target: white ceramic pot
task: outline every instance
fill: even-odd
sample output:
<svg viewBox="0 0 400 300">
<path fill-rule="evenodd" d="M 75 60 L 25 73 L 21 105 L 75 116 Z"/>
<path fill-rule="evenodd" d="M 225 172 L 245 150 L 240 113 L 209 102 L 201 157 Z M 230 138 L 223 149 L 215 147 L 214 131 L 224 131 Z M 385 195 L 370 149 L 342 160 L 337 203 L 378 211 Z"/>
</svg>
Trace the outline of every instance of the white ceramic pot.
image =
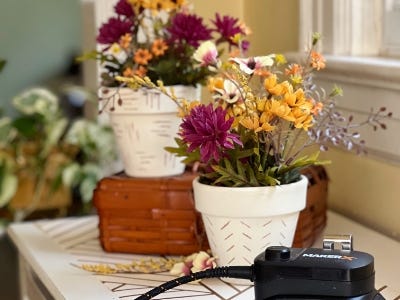
<svg viewBox="0 0 400 300">
<path fill-rule="evenodd" d="M 106 103 L 106 110 L 109 114 L 109 120 L 115 134 L 125 171 L 128 176 L 137 177 L 158 177 L 178 175 L 184 172 L 185 165 L 179 161 L 182 159 L 172 154 L 163 149 L 168 146 L 177 146 L 174 140 L 177 136 L 181 120 L 177 115 L 178 109 L 177 105 L 167 96 L 158 91 L 143 88 L 135 91 L 129 88 L 122 88 L 116 89 L 108 88 L 107 96 L 117 95 Z M 178 85 L 173 87 L 177 97 L 189 100 L 199 99 L 199 88 L 188 86 Z M 118 105 L 118 97 L 122 100 L 122 105 Z"/>
<path fill-rule="evenodd" d="M 217 258 L 218 266 L 251 265 L 257 255 L 263 252 L 269 246 L 278 245 L 291 246 L 293 241 L 299 213 L 306 205 L 306 197 L 308 180 L 303 175 L 300 181 L 279 186 L 251 187 L 217 187 L 199 183 L 198 178 L 193 181 L 195 207 L 201 213 L 212 252 Z M 248 281 L 237 279 L 226 279 L 229 283 L 242 284 L 252 284 Z"/>
</svg>

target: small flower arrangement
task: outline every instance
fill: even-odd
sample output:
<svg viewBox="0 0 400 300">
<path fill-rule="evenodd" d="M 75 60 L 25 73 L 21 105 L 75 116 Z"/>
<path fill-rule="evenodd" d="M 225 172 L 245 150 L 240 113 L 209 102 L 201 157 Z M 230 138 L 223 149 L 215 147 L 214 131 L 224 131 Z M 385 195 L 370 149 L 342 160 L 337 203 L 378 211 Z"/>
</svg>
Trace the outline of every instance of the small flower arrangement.
<svg viewBox="0 0 400 300">
<path fill-rule="evenodd" d="M 181 108 L 182 121 L 176 147 L 166 149 L 183 158 L 185 163 L 195 165 L 200 172 L 200 182 L 211 185 L 234 187 L 261 186 L 271 186 L 299 181 L 301 170 L 307 166 L 324 163 L 318 160 L 319 151 L 309 155 L 306 149 L 318 144 L 321 151 L 327 150 L 329 145 L 343 146 L 358 153 L 365 152 L 364 143 L 356 129 L 361 126 L 372 126 L 374 130 L 378 128 L 386 129 L 383 119 L 393 115 L 384 108 L 371 112 L 365 121 L 356 123 L 353 116 L 344 117 L 336 108 L 336 97 L 342 94 L 341 88 L 336 87 L 328 94 L 314 84 L 314 73 L 324 68 L 326 63 L 324 57 L 315 50 L 320 36 L 314 33 L 311 46 L 303 63 L 288 63 L 283 55 L 277 54 L 247 58 L 232 58 L 222 64 L 219 58 L 214 44 L 207 42 L 202 44 L 194 54 L 200 64 L 219 72 L 215 77 L 210 78 L 208 86 L 213 96 L 212 103 L 189 102 L 178 99 L 159 82 L 156 87 L 149 79 L 136 77 L 133 79 L 119 78 L 130 84 L 156 88 L 169 95 Z"/>
<path fill-rule="evenodd" d="M 246 51 L 250 43 L 242 38 L 249 34 L 249 29 L 237 19 L 229 16 L 223 16 L 216 14 L 211 26 L 206 25 L 201 17 L 191 12 L 190 7 L 185 0 L 174 1 L 170 0 L 141 1 L 137 0 L 119 0 L 114 8 L 116 15 L 101 26 L 96 40 L 101 46 L 101 51 L 93 51 L 79 58 L 79 60 L 94 59 L 100 62 L 103 69 L 102 76 L 102 85 L 108 87 L 119 86 L 119 82 L 115 80 L 116 76 L 130 77 L 136 75 L 142 77 L 147 76 L 154 82 L 161 80 L 167 85 L 181 84 L 186 85 L 194 85 L 205 82 L 206 78 L 212 73 L 206 66 L 198 66 L 193 57 L 194 52 L 201 42 L 213 39 L 217 45 L 227 44 L 229 50 L 232 54 Z"/>
</svg>

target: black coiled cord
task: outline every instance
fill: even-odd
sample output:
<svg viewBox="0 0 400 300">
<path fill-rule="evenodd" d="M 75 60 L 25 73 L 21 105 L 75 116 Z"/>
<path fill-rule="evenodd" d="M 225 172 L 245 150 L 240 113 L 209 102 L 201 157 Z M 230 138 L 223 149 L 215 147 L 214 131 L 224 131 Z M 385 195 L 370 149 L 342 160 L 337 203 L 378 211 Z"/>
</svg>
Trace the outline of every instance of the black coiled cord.
<svg viewBox="0 0 400 300">
<path fill-rule="evenodd" d="M 210 278 L 220 278 L 222 277 L 229 278 L 246 279 L 252 281 L 254 280 L 253 270 L 253 266 L 225 266 L 193 273 L 189 275 L 180 277 L 176 279 L 167 282 L 159 286 L 154 288 L 148 292 L 136 298 L 135 300 L 148 300 L 164 292 L 180 285 L 184 284 L 201 279 Z"/>
</svg>

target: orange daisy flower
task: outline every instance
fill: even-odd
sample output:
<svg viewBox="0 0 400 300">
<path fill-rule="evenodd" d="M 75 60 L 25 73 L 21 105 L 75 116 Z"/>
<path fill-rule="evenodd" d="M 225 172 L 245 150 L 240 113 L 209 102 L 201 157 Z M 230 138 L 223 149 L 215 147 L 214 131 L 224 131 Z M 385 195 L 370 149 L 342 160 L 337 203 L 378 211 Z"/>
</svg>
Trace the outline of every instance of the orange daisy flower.
<svg viewBox="0 0 400 300">
<path fill-rule="evenodd" d="M 264 68 L 259 68 L 261 69 L 256 69 L 254 72 L 254 74 L 259 76 L 262 77 L 268 77 L 272 75 L 272 74 L 268 69 Z"/>
<path fill-rule="evenodd" d="M 132 41 L 132 35 L 128 33 L 124 34 L 124 35 L 120 37 L 119 43 L 122 48 L 127 49 L 130 45 Z"/>
<path fill-rule="evenodd" d="M 295 63 L 290 65 L 289 64 L 288 68 L 285 69 L 285 74 L 288 75 L 297 75 L 302 74 L 303 70 L 301 66 Z"/>
<path fill-rule="evenodd" d="M 133 77 L 134 73 L 132 69 L 132 68 L 129 67 L 127 68 L 123 71 L 123 76 L 126 77 Z"/>
<path fill-rule="evenodd" d="M 159 56 L 163 55 L 168 48 L 168 46 L 164 40 L 160 38 L 161 39 L 157 39 L 153 42 L 151 50 L 152 52 L 156 57 Z"/>
<path fill-rule="evenodd" d="M 312 114 L 317 115 L 323 108 L 323 103 L 319 102 L 317 102 L 314 106 L 312 110 L 311 109 Z"/>
<path fill-rule="evenodd" d="M 134 62 L 141 65 L 147 65 L 149 61 L 153 58 L 152 54 L 150 53 L 148 49 L 139 49 L 135 52 L 134 57 Z"/>
<path fill-rule="evenodd" d="M 326 64 L 325 65 L 326 61 L 325 58 L 318 52 L 313 50 L 310 55 L 311 57 L 311 66 L 316 69 L 319 70 L 325 68 Z"/>
<path fill-rule="evenodd" d="M 146 75 L 147 71 L 147 69 L 143 66 L 139 66 L 138 68 L 134 70 L 134 75 L 136 75 L 140 77 L 144 77 Z"/>
</svg>

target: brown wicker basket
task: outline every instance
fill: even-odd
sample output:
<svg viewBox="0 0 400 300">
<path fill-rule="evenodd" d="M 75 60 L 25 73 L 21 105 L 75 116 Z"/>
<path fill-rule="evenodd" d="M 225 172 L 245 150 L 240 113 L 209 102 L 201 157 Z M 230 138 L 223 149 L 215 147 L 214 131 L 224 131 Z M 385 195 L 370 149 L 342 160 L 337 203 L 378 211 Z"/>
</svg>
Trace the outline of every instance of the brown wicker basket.
<svg viewBox="0 0 400 300">
<path fill-rule="evenodd" d="M 195 211 L 192 190 L 192 181 L 196 175 L 191 172 L 187 172 L 181 176 L 145 179 L 128 177 L 123 174 L 107 177 L 100 181 L 94 193 L 94 203 L 99 215 L 100 240 L 103 248 L 107 251 L 112 252 L 141 253 L 148 254 L 165 254 L 184 255 L 208 249 L 208 243 L 200 214 Z M 307 196 L 307 206 L 300 214 L 293 246 L 298 247 L 309 247 L 326 224 L 326 203 L 328 180 L 325 169 L 321 166 L 307 168 L 303 173 L 309 180 L 309 184 Z"/>
<path fill-rule="evenodd" d="M 195 177 L 194 173 L 187 172 L 181 176 L 158 178 L 134 178 L 121 174 L 105 178 L 100 181 L 94 193 L 94 203 L 99 215 L 100 242 L 106 251 L 115 252 L 154 254 L 169 254 L 184 255 L 208 249 L 207 240 L 200 214 L 195 211 L 192 193 L 192 181 Z"/>
<path fill-rule="evenodd" d="M 300 212 L 296 231 L 293 246 L 301 248 L 306 247 L 310 247 L 314 242 L 317 236 L 319 235 L 326 225 L 326 220 L 328 185 L 329 179 L 326 170 L 323 166 L 312 166 L 303 170 L 303 174 L 307 177 L 309 181 L 308 186 L 306 208 Z"/>
</svg>

